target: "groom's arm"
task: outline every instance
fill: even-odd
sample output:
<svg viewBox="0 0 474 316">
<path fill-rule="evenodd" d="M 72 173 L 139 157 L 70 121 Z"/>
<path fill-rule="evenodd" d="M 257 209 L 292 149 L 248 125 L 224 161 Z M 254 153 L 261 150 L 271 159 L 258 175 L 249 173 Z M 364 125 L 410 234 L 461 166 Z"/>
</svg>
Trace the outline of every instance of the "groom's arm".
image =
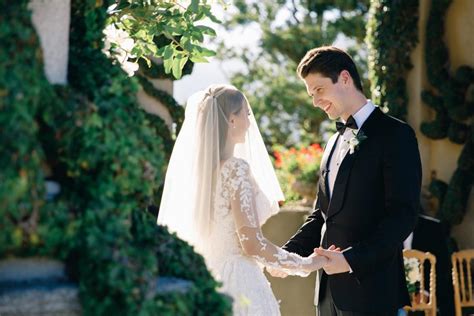
<svg viewBox="0 0 474 316">
<path fill-rule="evenodd" d="M 413 131 L 407 124 L 395 126 L 386 139 L 384 154 L 383 171 L 385 199 L 385 206 L 383 211 L 386 215 L 380 222 L 368 239 L 352 246 L 352 249 L 345 251 L 344 256 L 353 271 L 354 275 L 360 280 L 366 275 L 376 270 L 377 266 L 391 259 L 401 247 L 403 241 L 413 230 L 416 223 L 419 207 L 421 180 L 421 164 L 417 141 Z"/>
<path fill-rule="evenodd" d="M 323 217 L 316 201 L 317 206 L 314 212 L 310 215 L 302 226 L 295 235 L 293 235 L 290 239 L 282 248 L 290 252 L 296 253 L 300 255 L 305 257 L 310 255 L 313 253 L 313 249 L 320 246 L 321 234 L 321 230 L 324 223 Z"/>
</svg>

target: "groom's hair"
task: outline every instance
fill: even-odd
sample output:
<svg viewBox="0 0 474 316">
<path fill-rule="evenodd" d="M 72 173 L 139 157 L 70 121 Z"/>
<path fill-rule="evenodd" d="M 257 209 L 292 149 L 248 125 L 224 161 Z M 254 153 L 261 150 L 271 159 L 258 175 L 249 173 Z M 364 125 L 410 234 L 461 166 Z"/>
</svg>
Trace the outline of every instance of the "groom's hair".
<svg viewBox="0 0 474 316">
<path fill-rule="evenodd" d="M 333 46 L 324 46 L 309 50 L 300 62 L 297 68 L 297 72 L 300 78 L 303 79 L 310 73 L 318 73 L 331 79 L 333 83 L 337 82 L 339 75 L 343 70 L 347 70 L 350 74 L 353 80 L 355 87 L 363 93 L 363 90 L 360 78 L 355 63 L 349 54 L 342 50 Z"/>
</svg>

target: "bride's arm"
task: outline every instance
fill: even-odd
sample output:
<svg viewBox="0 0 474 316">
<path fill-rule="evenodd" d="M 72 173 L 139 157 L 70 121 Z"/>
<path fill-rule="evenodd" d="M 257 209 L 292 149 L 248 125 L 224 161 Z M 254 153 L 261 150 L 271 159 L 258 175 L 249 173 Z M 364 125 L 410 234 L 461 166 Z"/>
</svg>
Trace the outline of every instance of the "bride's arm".
<svg viewBox="0 0 474 316">
<path fill-rule="evenodd" d="M 275 245 L 264 237 L 261 230 L 255 206 L 255 202 L 254 189 L 252 185 L 250 172 L 248 164 L 242 161 L 230 178 L 231 189 L 231 207 L 235 222 L 237 234 L 239 238 L 243 251 L 248 255 L 253 257 L 266 266 L 284 270 L 286 272 L 293 275 L 307 276 L 311 272 L 321 268 L 326 262 L 327 258 L 318 256 L 308 257 L 302 257 L 296 254 L 288 252 Z"/>
</svg>

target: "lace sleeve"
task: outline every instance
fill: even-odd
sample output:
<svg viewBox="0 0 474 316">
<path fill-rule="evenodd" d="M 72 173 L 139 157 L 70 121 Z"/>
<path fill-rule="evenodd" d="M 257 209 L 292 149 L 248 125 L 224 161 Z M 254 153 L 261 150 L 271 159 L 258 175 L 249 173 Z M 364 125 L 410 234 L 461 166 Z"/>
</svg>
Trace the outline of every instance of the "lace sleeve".
<svg viewBox="0 0 474 316">
<path fill-rule="evenodd" d="M 272 243 L 264 237 L 261 230 L 256 212 L 255 205 L 254 185 L 248 164 L 240 159 L 235 168 L 231 173 L 230 177 L 231 207 L 236 227 L 236 231 L 245 254 L 253 257 L 258 261 L 266 266 L 283 270 L 287 273 L 293 275 L 306 276 L 311 272 L 322 267 L 326 259 L 319 257 L 302 257 L 296 254 L 288 252 L 277 246 Z"/>
</svg>

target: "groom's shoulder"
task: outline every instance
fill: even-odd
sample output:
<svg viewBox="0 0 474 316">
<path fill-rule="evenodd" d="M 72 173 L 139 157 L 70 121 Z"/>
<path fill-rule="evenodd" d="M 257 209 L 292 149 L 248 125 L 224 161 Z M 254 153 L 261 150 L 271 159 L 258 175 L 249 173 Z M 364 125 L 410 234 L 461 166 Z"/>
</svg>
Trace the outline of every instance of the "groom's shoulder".
<svg viewBox="0 0 474 316">
<path fill-rule="evenodd" d="M 413 128 L 407 123 L 399 119 L 387 114 L 384 114 L 381 116 L 382 120 L 382 125 L 385 132 L 386 136 L 391 137 L 406 137 L 415 135 Z"/>
</svg>

